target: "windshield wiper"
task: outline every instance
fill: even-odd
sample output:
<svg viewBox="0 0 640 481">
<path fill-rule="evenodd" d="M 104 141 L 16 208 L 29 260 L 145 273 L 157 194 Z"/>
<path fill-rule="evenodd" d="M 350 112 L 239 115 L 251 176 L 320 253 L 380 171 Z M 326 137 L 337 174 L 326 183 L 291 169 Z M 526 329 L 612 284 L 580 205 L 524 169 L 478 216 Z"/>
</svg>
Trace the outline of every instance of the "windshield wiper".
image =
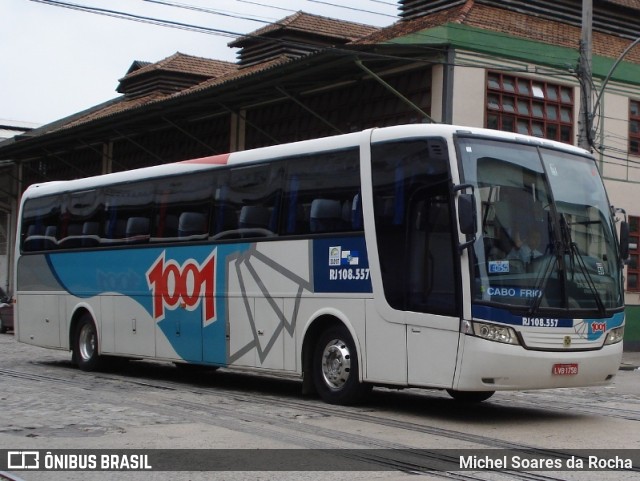
<svg viewBox="0 0 640 481">
<path fill-rule="evenodd" d="M 550 257 L 546 262 L 545 268 L 541 276 L 538 276 L 534 285 L 534 291 L 536 294 L 529 308 L 528 315 L 533 316 L 538 310 L 542 301 L 544 291 L 553 271 L 552 267 L 559 261 L 557 256 L 554 258 Z"/>
<path fill-rule="evenodd" d="M 534 285 L 534 291 L 536 295 L 533 299 L 528 311 L 528 316 L 533 316 L 538 310 L 542 301 L 544 291 L 553 271 L 553 268 L 557 263 L 561 269 L 562 265 L 562 253 L 561 245 L 554 233 L 553 224 L 548 218 L 549 239 L 553 239 L 553 243 L 550 242 L 545 249 L 545 254 L 549 253 L 550 254 L 555 253 L 554 257 L 549 256 L 544 269 L 536 278 Z"/>
<path fill-rule="evenodd" d="M 572 275 L 575 271 L 574 267 L 577 259 L 577 265 L 579 266 L 588 286 L 594 297 L 600 316 L 604 316 L 606 312 L 606 309 L 599 292 L 585 262 L 580 253 L 577 244 L 573 241 L 568 223 L 564 214 L 560 214 L 560 224 L 562 241 L 570 256 Z"/>
</svg>

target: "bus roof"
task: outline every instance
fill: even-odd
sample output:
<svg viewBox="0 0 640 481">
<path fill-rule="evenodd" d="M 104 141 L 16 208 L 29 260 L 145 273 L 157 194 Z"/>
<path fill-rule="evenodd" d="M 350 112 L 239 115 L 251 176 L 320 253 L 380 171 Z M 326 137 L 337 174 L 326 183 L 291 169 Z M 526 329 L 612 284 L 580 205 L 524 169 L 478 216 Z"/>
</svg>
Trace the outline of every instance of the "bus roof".
<svg viewBox="0 0 640 481">
<path fill-rule="evenodd" d="M 523 143 L 545 146 L 582 155 L 590 155 L 587 151 L 564 143 L 513 133 L 480 128 L 441 124 L 411 124 L 369 129 L 365 131 L 339 135 L 222 154 L 165 164 L 66 181 L 52 181 L 29 186 L 23 197 L 30 198 L 71 191 L 87 190 L 106 185 L 121 184 L 143 179 L 151 179 L 213 169 L 228 165 L 235 165 L 286 157 L 303 153 L 308 154 L 359 146 L 363 135 L 375 142 L 407 137 L 434 136 L 450 138 L 454 135 L 475 135 Z"/>
</svg>

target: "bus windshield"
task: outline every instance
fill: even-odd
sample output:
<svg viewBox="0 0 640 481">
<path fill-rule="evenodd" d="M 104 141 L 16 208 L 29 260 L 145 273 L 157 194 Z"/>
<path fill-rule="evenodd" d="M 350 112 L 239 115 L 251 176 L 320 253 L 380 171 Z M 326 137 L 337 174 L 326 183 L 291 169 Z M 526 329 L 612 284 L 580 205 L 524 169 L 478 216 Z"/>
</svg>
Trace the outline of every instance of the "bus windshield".
<svg viewBox="0 0 640 481">
<path fill-rule="evenodd" d="M 472 249 L 473 300 L 477 303 L 502 305 L 528 311 L 532 315 L 539 311 L 587 310 L 592 315 L 605 316 L 608 309 L 621 309 L 620 267 L 612 215 L 602 182 L 593 159 L 540 146 L 459 137 L 458 142 L 465 182 L 474 186 L 478 203 L 479 231 Z"/>
</svg>

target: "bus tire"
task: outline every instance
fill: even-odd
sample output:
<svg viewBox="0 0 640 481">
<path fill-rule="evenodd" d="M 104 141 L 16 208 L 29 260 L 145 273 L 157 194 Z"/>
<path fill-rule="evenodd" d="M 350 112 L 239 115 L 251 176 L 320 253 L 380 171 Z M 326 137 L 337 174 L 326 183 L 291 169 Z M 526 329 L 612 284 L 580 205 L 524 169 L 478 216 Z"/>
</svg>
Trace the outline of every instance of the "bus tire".
<svg viewBox="0 0 640 481">
<path fill-rule="evenodd" d="M 460 391 L 449 389 L 447 389 L 447 393 L 455 400 L 462 403 L 469 404 L 473 404 L 482 402 L 490 398 L 496 391 Z"/>
<path fill-rule="evenodd" d="M 338 325 L 325 330 L 318 339 L 315 347 L 312 366 L 313 380 L 316 389 L 321 398 L 327 403 L 347 405 L 356 403 L 362 400 L 365 395 L 370 390 L 371 386 L 361 383 L 359 379 L 359 362 L 355 345 L 349 332 L 344 325 Z"/>
<path fill-rule="evenodd" d="M 86 371 L 95 371 L 102 367 L 103 361 L 99 353 L 97 330 L 92 318 L 88 313 L 84 313 L 79 320 L 75 330 L 72 359 L 81 370 Z"/>
</svg>

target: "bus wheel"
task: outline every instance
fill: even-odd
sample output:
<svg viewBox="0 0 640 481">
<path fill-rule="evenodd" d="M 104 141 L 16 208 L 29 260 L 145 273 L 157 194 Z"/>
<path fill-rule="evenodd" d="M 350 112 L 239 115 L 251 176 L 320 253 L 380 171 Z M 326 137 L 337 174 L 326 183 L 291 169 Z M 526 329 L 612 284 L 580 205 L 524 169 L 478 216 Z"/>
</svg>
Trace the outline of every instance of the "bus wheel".
<svg viewBox="0 0 640 481">
<path fill-rule="evenodd" d="M 97 331 L 93 320 L 89 314 L 84 314 L 80 319 L 76 329 L 73 348 L 73 360 L 82 371 L 93 371 L 98 369 L 102 365 L 102 360 L 99 355 Z"/>
<path fill-rule="evenodd" d="M 490 398 L 496 391 L 460 391 L 448 389 L 447 391 L 450 396 L 454 399 L 459 402 L 471 404 L 475 403 L 479 403 L 484 401 Z"/>
<path fill-rule="evenodd" d="M 323 333 L 316 344 L 313 361 L 313 380 L 317 391 L 323 400 L 332 404 L 353 404 L 361 400 L 370 389 L 369 385 L 364 384 L 359 381 L 359 366 L 355 346 L 350 334 L 343 325 L 330 328 Z"/>
</svg>

